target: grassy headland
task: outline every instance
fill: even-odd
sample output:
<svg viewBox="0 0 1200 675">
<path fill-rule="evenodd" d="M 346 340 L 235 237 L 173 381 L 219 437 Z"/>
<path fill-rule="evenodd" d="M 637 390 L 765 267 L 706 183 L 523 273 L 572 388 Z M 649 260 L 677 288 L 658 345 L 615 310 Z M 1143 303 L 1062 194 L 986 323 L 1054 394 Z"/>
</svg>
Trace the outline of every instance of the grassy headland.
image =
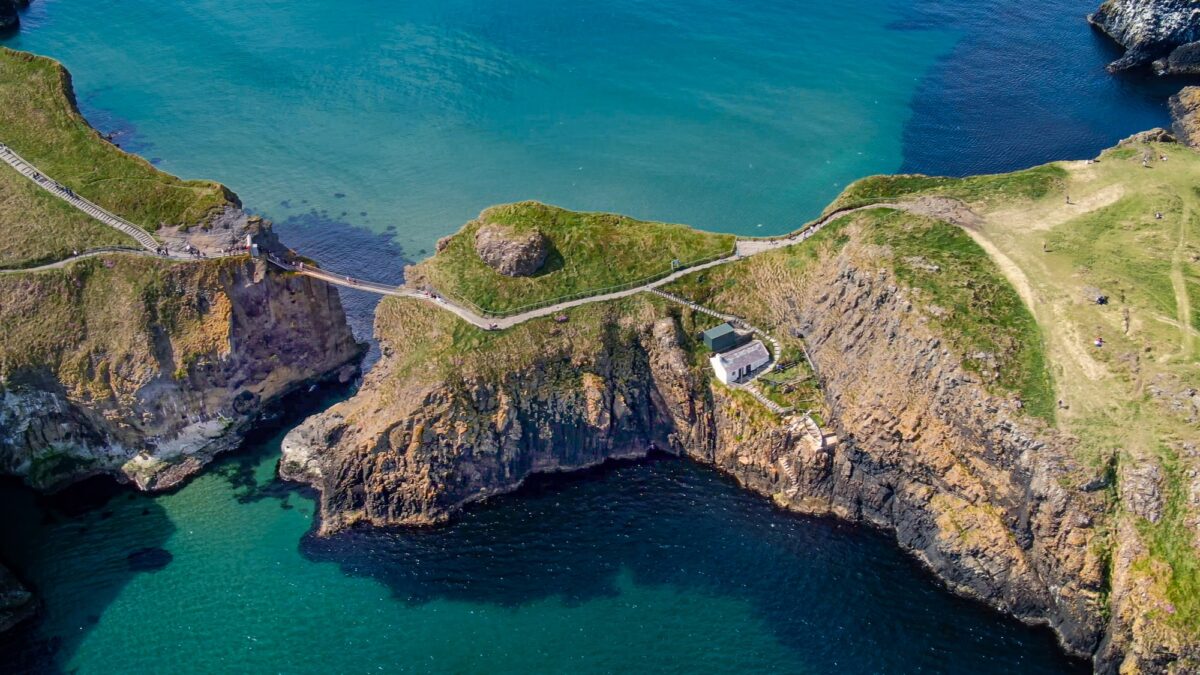
<svg viewBox="0 0 1200 675">
<path fill-rule="evenodd" d="M 1005 199 L 1021 201 L 1041 198 L 1061 188 L 1067 175 L 1065 170 L 1056 163 L 1006 174 L 983 175 L 957 178 L 912 174 L 871 176 L 854 182 L 826 209 L 826 213 L 838 210 L 920 196 L 944 196 L 972 203 L 997 199 Z"/>
<path fill-rule="evenodd" d="M 133 239 L 95 220 L 41 189 L 8 165 L 0 163 L 0 269 L 19 269 L 57 261 L 70 256 L 72 252 L 107 246 L 122 246 L 139 247 Z"/>
<path fill-rule="evenodd" d="M 1200 155 L 1179 145 L 1136 140 L 1104 153 L 1098 161 L 1057 163 L 1011 174 L 956 179 L 918 176 L 876 177 L 855 183 L 831 208 L 936 197 L 957 200 L 968 217 L 956 219 L 936 210 L 911 212 L 882 209 L 843 217 L 807 242 L 689 275 L 672 286 L 673 291 L 744 318 L 776 334 L 786 351 L 801 344 L 781 329 L 789 289 L 851 243 L 868 269 L 886 268 L 911 295 L 918 320 L 934 327 L 946 345 L 995 393 L 1020 397 L 1025 412 L 1078 439 L 1079 459 L 1098 471 L 1116 462 L 1112 532 L 1128 522 L 1142 542 L 1112 539 L 1111 561 L 1141 550 L 1129 573 L 1142 577 L 1164 625 L 1194 637 L 1200 633 L 1200 563 L 1192 524 L 1199 519 L 1188 482 L 1200 468 L 1194 449 L 1200 445 L 1193 392 L 1200 373 Z M 487 211 L 419 269 L 436 285 L 490 307 L 504 308 L 648 275 L 672 257 L 688 258 L 727 248 L 728 239 L 650 227 L 613 216 L 574 214 L 533 203 Z M 534 354 L 545 334 L 571 334 L 587 340 L 604 338 L 597 324 L 616 313 L 678 313 L 679 308 L 632 299 L 574 309 L 563 327 L 542 319 L 516 328 L 515 337 L 498 338 L 474 329 L 453 330 L 451 360 L 518 367 Z M 506 279 L 487 268 L 473 252 L 473 233 L 480 223 L 490 221 L 545 229 L 562 257 L 543 274 L 527 279 Z M 1158 466 L 1162 506 L 1158 513 L 1139 510 L 1121 499 L 1126 468 Z M 654 241 L 666 231 L 682 247 L 649 265 L 642 253 L 667 248 Z M 380 313 L 394 323 L 400 319 L 409 303 L 388 300 Z M 707 320 L 684 311 L 680 317 L 688 334 L 708 326 Z M 812 394 L 799 382 L 799 397 Z"/>
<path fill-rule="evenodd" d="M 885 201 L 917 194 L 942 194 L 966 200 L 981 218 L 964 232 L 977 242 L 1021 295 L 1040 328 L 1055 395 L 1065 406 L 1056 412 L 1057 426 L 1079 439 L 1079 458 L 1094 467 L 1117 464 L 1114 506 L 1117 522 L 1131 521 L 1147 545 L 1131 569 L 1152 591 L 1142 609 L 1194 638 L 1200 635 L 1200 556 L 1194 524 L 1200 517 L 1186 483 L 1200 468 L 1194 448 L 1200 447 L 1200 432 L 1192 394 L 1200 377 L 1200 182 L 1200 155 L 1181 145 L 1135 139 L 1103 153 L 1097 161 L 1060 163 L 1007 175 L 956 179 L 878 178 L 850 187 L 848 199 Z M 1126 490 L 1146 490 L 1146 485 L 1124 488 L 1129 472 L 1162 476 L 1153 489 L 1161 501 L 1161 510 L 1138 507 L 1121 499 Z M 936 242 L 891 239 L 892 249 L 929 258 Z M 961 252 L 936 262 L 946 270 L 962 264 Z M 974 328 L 951 325 L 949 335 L 972 336 Z M 1004 321 L 989 316 L 983 327 L 989 331 Z M 982 282 L 974 273 L 963 280 L 977 287 Z M 918 270 L 907 273 L 920 285 Z"/>
<path fill-rule="evenodd" d="M 104 400 L 132 396 L 163 364 L 158 363 L 165 353 L 179 373 L 203 354 L 218 354 L 227 349 L 231 307 L 229 299 L 218 289 L 223 268 L 239 263 L 233 260 L 209 261 L 203 264 L 175 263 L 149 258 L 116 254 L 72 262 L 62 269 L 0 276 L 0 333 L 6 337 L 0 344 L 0 382 L 20 382 L 23 373 L 50 370 L 76 400 Z M 161 327 L 165 333 L 157 336 L 155 326 Z"/>
<path fill-rule="evenodd" d="M 428 283 L 449 297 L 468 302 L 490 312 L 510 312 L 535 303 L 623 284 L 671 272 L 672 259 L 685 263 L 731 254 L 735 237 L 698 231 L 685 226 L 639 220 L 612 214 L 575 212 L 535 202 L 523 202 L 489 208 L 449 238 L 437 255 L 409 269 L 409 280 L 418 283 Z M 517 233 L 537 229 L 549 239 L 552 248 L 542 269 L 532 277 L 505 277 L 484 263 L 475 250 L 475 234 L 482 225 L 492 223 L 504 225 Z"/>
<path fill-rule="evenodd" d="M 191 226 L 200 223 L 225 206 L 236 203 L 236 197 L 220 184 L 208 181 L 182 180 L 158 170 L 144 159 L 124 152 L 102 138 L 79 113 L 76 107 L 69 74 L 59 63 L 50 59 L 0 47 L 0 133 L 0 139 L 48 175 L 93 202 L 151 231 L 163 225 Z"/>
</svg>

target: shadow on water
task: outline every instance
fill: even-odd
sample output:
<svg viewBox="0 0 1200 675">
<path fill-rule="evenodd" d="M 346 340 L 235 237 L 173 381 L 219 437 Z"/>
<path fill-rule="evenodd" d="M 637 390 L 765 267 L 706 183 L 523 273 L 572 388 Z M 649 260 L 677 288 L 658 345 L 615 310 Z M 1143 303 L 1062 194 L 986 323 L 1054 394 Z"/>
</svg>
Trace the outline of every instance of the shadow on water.
<svg viewBox="0 0 1200 675">
<path fill-rule="evenodd" d="M 357 529 L 324 539 L 308 534 L 301 544 L 302 553 L 313 560 L 338 563 L 345 574 L 371 577 L 385 584 L 399 601 L 414 605 L 447 600 L 515 607 L 554 598 L 568 607 L 622 594 L 622 576 L 636 585 L 662 587 L 689 594 L 729 597 L 749 602 L 782 643 L 797 651 L 820 672 L 912 672 L 920 669 L 944 672 L 1086 672 L 1086 666 L 1063 656 L 1048 630 L 1031 628 L 1002 617 L 978 604 L 952 596 L 883 534 L 832 520 L 799 517 L 783 512 L 708 469 L 682 460 L 660 458 L 640 463 L 615 463 L 573 475 L 533 478 L 517 494 L 471 508 L 450 526 L 427 529 Z"/>
<path fill-rule="evenodd" d="M 929 71 L 913 95 L 912 116 L 904 131 L 904 161 L 899 171 L 947 175 L 964 175 L 1010 171 L 1056 160 L 1089 158 L 1133 133 L 1170 123 L 1165 100 L 1184 83 L 1175 78 L 1158 78 L 1144 71 L 1112 76 L 1104 67 L 1122 53 L 1121 47 L 1086 23 L 1085 16 L 1100 4 L 1094 0 L 1030 3 L 1013 0 L 987 0 L 976 3 L 948 3 L 943 0 L 920 0 L 911 18 L 893 29 L 900 30 L 913 26 L 957 31 L 962 35 L 956 47 Z"/>
<path fill-rule="evenodd" d="M 0 673 L 56 672 L 53 664 L 67 661 L 112 601 L 136 575 L 157 571 L 170 563 L 171 554 L 162 548 L 175 528 L 162 507 L 153 500 L 107 478 L 92 478 L 53 495 L 39 495 L 13 478 L 5 478 L 0 481 L 0 557 L 42 600 L 52 595 L 69 598 L 69 602 L 54 602 L 55 606 L 67 608 L 67 614 L 51 617 L 41 615 L 0 636 Z M 68 554 L 57 545 L 64 540 L 75 542 Z"/>
<path fill-rule="evenodd" d="M 176 527 L 156 497 L 140 493 L 107 477 L 91 478 L 52 495 L 38 494 L 14 478 L 0 477 L 0 561 L 32 589 L 43 604 L 56 607 L 55 617 L 44 613 L 0 636 L 0 673 L 59 673 L 122 589 L 139 574 L 152 574 L 168 567 L 175 557 L 165 546 Z M 249 433 L 238 450 L 223 455 L 205 471 L 227 479 L 241 503 L 276 498 L 285 509 L 298 491 L 295 486 L 276 480 L 261 482 L 253 474 L 266 452 L 278 451 L 278 438 L 305 417 L 345 399 L 351 391 L 349 386 L 335 385 L 291 393 L 278 405 L 284 414 L 269 418 Z"/>
<path fill-rule="evenodd" d="M 326 265 L 340 274 L 390 285 L 404 284 L 404 266 L 412 262 L 395 240 L 395 231 L 377 232 L 353 224 L 324 210 L 312 210 L 305 213 L 289 216 L 276 222 L 275 227 L 284 243 L 301 254 Z M 363 364 L 366 370 L 379 359 L 379 348 L 373 330 L 374 312 L 382 296 L 344 288 L 338 288 L 350 326 L 357 340 L 369 343 L 370 347 Z M 286 202 L 282 207 L 289 208 L 291 204 Z"/>
</svg>

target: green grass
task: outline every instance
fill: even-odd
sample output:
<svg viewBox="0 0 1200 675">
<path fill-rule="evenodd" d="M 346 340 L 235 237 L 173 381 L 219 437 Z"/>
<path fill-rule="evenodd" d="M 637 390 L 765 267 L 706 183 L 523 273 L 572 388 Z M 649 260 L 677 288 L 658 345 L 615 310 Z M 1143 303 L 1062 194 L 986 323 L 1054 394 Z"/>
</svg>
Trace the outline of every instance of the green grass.
<svg viewBox="0 0 1200 675">
<path fill-rule="evenodd" d="M 152 231 L 163 225 L 191 226 L 202 222 L 227 205 L 236 203 L 236 197 L 220 184 L 207 181 L 185 181 L 157 170 L 144 159 L 124 152 L 101 138 L 76 109 L 69 75 L 57 61 L 0 47 L 0 124 L 0 139 L 49 176 L 110 211 Z"/>
<path fill-rule="evenodd" d="M 899 280 L 923 293 L 922 304 L 938 308 L 929 318 L 962 357 L 964 367 L 984 376 L 984 380 L 1020 395 L 1026 413 L 1053 423 L 1056 403 L 1039 326 L 1015 290 L 986 252 L 959 227 L 937 220 L 922 218 L 896 211 L 871 212 L 871 236 L 875 244 L 888 247 L 893 254 L 892 266 Z"/>
<path fill-rule="evenodd" d="M 115 254 L 73 262 L 64 268 L 32 273 L 0 275 L 0 347 L 0 382 L 21 383 L 28 375 L 36 382 L 43 372 L 53 373 L 71 396 L 93 401 L 132 395 L 143 385 L 159 373 L 157 340 L 169 340 L 171 357 L 178 367 L 227 351 L 232 302 L 223 290 L 227 268 L 241 263 L 235 260 L 217 260 L 200 263 L 178 263 L 144 257 Z M 160 326 L 163 332 L 156 336 L 154 326 Z"/>
<path fill-rule="evenodd" d="M 735 237 L 703 232 L 679 225 L 642 221 L 614 214 L 574 212 L 532 201 L 489 208 L 450 238 L 445 248 L 432 258 L 410 269 L 409 279 L 416 283 L 427 283 L 449 297 L 472 304 L 490 313 L 511 313 L 544 302 L 577 294 L 589 295 L 605 289 L 670 273 L 672 259 L 688 262 L 731 254 Z M 532 277 L 512 278 L 499 274 L 480 259 L 474 248 L 475 233 L 485 222 L 506 225 L 518 232 L 539 229 L 552 242 L 552 250 L 541 271 Z"/>
<path fill-rule="evenodd" d="M 139 247 L 133 239 L 95 220 L 44 191 L 6 164 L 0 163 L 0 269 L 19 269 L 52 262 L 68 257 L 75 251 L 114 246 Z"/>
<path fill-rule="evenodd" d="M 1188 524 L 1188 496 L 1187 479 L 1176 452 L 1161 444 L 1158 455 L 1165 474 L 1163 490 L 1164 502 L 1163 516 L 1157 524 L 1142 520 L 1139 528 L 1149 545 L 1151 556 L 1168 564 L 1170 573 L 1162 581 L 1175 611 L 1166 620 L 1194 633 L 1200 629 L 1200 557 L 1196 549 L 1196 534 Z"/>
<path fill-rule="evenodd" d="M 1062 184 L 1067 172 L 1055 163 L 1016 172 L 958 178 L 917 175 L 886 175 L 863 178 L 853 183 L 827 208 L 826 212 L 923 195 L 935 195 L 955 198 L 970 203 L 1004 198 L 1030 200 L 1044 197 Z"/>
<path fill-rule="evenodd" d="M 1106 207 L 1079 217 L 1051 231 L 1045 242 L 1055 255 L 1068 258 L 1075 271 L 1118 303 L 1144 307 L 1161 316 L 1176 317 L 1175 289 L 1171 284 L 1171 258 L 1180 237 L 1177 226 L 1167 225 L 1183 220 L 1182 200 L 1168 191 L 1135 192 Z M 1185 238 L 1192 240 L 1200 239 L 1200 228 L 1194 216 L 1183 224 Z M 1190 286 L 1200 282 L 1195 265 L 1183 264 L 1184 275 Z M 1200 314 L 1200 293 L 1192 292 L 1189 296 L 1194 323 Z M 1153 219 L 1156 212 L 1164 214 L 1164 220 Z"/>
</svg>

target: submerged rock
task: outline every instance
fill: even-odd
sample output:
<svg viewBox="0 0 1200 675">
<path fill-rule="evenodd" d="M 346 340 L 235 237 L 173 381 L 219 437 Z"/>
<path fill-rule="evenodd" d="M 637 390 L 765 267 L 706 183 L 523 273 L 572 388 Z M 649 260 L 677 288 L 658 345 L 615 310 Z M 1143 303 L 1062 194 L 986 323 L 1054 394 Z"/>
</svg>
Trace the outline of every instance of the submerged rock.
<svg viewBox="0 0 1200 675">
<path fill-rule="evenodd" d="M 1147 65 L 1158 60 L 1156 68 L 1159 72 L 1190 72 L 1196 65 L 1196 44 L 1200 39 L 1200 6 L 1190 0 L 1106 0 L 1097 11 L 1088 17 L 1088 21 L 1126 48 L 1126 53 L 1107 67 L 1110 71 L 1117 72 Z"/>
<path fill-rule="evenodd" d="M 168 550 L 156 547 L 149 547 L 136 550 L 127 556 L 127 563 L 131 571 L 139 572 L 158 571 L 164 569 L 173 561 L 173 554 Z"/>
<path fill-rule="evenodd" d="M 524 232 L 517 232 L 506 226 L 495 224 L 484 224 L 477 230 L 475 238 L 475 248 L 480 258 L 487 264 L 501 274 L 511 277 L 522 277 L 531 276 L 541 269 L 549 253 L 550 243 L 548 239 L 541 231 L 536 229 Z"/>
</svg>

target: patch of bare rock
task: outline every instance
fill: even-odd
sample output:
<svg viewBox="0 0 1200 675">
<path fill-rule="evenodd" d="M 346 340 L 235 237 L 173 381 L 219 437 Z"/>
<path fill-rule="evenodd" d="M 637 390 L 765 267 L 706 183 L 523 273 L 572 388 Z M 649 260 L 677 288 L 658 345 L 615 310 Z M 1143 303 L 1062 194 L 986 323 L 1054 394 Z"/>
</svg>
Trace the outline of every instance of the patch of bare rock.
<svg viewBox="0 0 1200 675">
<path fill-rule="evenodd" d="M 484 224 L 477 230 L 475 238 L 475 249 L 480 258 L 487 264 L 501 274 L 511 277 L 526 277 L 531 276 L 540 270 L 547 259 L 550 249 L 549 239 L 539 230 L 518 232 L 506 226 L 497 224 Z"/>
</svg>

